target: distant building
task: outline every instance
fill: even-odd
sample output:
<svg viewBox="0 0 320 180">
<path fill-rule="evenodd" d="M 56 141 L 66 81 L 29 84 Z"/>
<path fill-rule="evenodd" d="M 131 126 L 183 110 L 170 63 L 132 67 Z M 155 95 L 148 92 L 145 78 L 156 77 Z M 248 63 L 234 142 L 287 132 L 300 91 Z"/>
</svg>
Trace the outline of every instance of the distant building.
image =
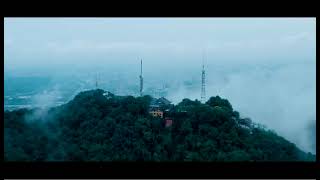
<svg viewBox="0 0 320 180">
<path fill-rule="evenodd" d="M 171 105 L 171 102 L 165 98 L 163 97 L 159 98 L 152 98 L 151 102 L 150 103 L 150 107 L 153 108 L 160 108 L 166 106 Z"/>
<path fill-rule="evenodd" d="M 112 98 L 112 94 L 109 92 L 107 91 L 103 93 L 103 97 L 104 96 L 108 99 Z"/>
<path fill-rule="evenodd" d="M 153 117 L 157 117 L 164 118 L 164 116 L 166 116 L 170 110 L 170 108 L 172 105 L 170 101 L 163 97 L 159 98 L 152 98 L 149 108 L 149 112 Z M 172 119 L 165 119 L 166 125 L 167 123 L 166 127 L 169 126 L 171 126 L 172 122 Z"/>
<path fill-rule="evenodd" d="M 173 122 L 172 118 L 165 118 L 165 127 L 169 127 L 172 126 Z"/>
<path fill-rule="evenodd" d="M 158 117 L 163 118 L 163 111 L 162 111 L 159 109 L 150 109 L 149 113 L 154 117 Z"/>
<path fill-rule="evenodd" d="M 170 101 L 163 97 L 162 97 L 158 99 L 158 103 L 159 102 L 164 105 L 169 105 L 172 103 Z"/>
</svg>

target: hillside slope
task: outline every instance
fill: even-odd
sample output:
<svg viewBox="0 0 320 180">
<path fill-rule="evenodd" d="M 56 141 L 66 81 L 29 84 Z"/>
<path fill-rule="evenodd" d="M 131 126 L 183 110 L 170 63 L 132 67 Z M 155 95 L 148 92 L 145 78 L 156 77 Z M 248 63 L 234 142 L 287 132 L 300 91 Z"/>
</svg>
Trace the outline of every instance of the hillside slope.
<svg viewBox="0 0 320 180">
<path fill-rule="evenodd" d="M 234 111 L 230 103 L 225 99 L 218 97 L 212 97 L 204 104 L 197 101 L 185 99 L 165 114 L 174 120 L 171 127 L 164 127 L 164 119 L 150 116 L 147 109 L 151 100 L 150 96 L 139 97 L 125 96 L 120 97 L 99 89 L 79 93 L 73 100 L 64 105 L 47 110 L 37 109 L 22 109 L 10 112 L 6 111 L 4 115 L 4 123 L 5 161 L 117 161 L 121 160 L 128 161 L 251 161 L 315 161 L 315 155 L 301 151 L 294 144 L 279 136 L 275 132 L 267 130 L 260 125 L 254 123 L 249 119 L 240 118 L 238 112 Z"/>
</svg>

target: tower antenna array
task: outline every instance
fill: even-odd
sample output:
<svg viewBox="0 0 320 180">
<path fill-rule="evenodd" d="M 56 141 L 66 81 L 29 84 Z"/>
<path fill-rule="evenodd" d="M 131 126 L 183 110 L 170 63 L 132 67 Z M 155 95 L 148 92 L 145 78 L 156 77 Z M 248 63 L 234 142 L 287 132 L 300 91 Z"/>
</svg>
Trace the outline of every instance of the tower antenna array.
<svg viewBox="0 0 320 180">
<path fill-rule="evenodd" d="M 140 79 L 140 96 L 142 96 L 143 87 L 143 83 L 142 70 L 142 58 L 141 61 L 141 66 Z"/>
<path fill-rule="evenodd" d="M 205 85 L 205 76 L 204 61 L 204 54 L 203 52 L 202 63 L 202 75 L 201 90 L 201 102 L 204 103 L 205 103 L 206 98 Z"/>
<path fill-rule="evenodd" d="M 96 75 L 96 81 L 95 86 L 96 84 L 96 89 L 98 89 L 98 72 Z"/>
</svg>

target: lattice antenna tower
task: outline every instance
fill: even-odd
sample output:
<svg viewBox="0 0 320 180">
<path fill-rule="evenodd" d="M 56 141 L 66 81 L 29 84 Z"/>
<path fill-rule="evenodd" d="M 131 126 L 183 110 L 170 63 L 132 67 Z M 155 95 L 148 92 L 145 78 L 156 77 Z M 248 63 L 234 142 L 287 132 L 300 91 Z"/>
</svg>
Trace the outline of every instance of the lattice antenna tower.
<svg viewBox="0 0 320 180">
<path fill-rule="evenodd" d="M 142 96 L 143 87 L 143 83 L 142 70 L 142 58 L 141 61 L 141 66 L 140 70 L 141 70 L 140 74 L 139 78 L 140 76 L 140 96 Z"/>
<path fill-rule="evenodd" d="M 203 51 L 202 60 L 202 74 L 201 89 L 201 102 L 204 103 L 205 103 L 206 99 L 205 83 L 205 67 L 204 65 L 205 55 Z"/>
<path fill-rule="evenodd" d="M 98 73 L 96 73 L 96 80 L 95 78 L 96 82 L 95 83 L 96 89 L 98 89 Z"/>
</svg>

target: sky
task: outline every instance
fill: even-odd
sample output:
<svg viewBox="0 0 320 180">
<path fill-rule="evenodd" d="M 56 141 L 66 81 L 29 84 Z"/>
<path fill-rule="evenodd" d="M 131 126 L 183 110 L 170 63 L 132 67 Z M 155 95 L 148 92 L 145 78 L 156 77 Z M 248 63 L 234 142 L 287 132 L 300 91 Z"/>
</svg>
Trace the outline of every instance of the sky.
<svg viewBox="0 0 320 180">
<path fill-rule="evenodd" d="M 294 142 L 301 148 L 315 153 L 315 136 L 309 135 L 316 119 L 315 105 L 316 89 L 316 18 L 311 18 L 4 18 L 4 65 L 5 75 L 27 75 L 31 74 L 46 75 L 54 75 L 68 73 L 82 73 L 89 69 L 99 69 L 122 73 L 129 73 L 138 83 L 139 59 L 143 59 L 146 87 L 156 73 L 158 78 L 169 79 L 179 83 L 197 77 L 201 77 L 201 66 L 203 59 L 206 67 L 207 97 L 218 95 L 228 99 L 237 111 L 244 116 L 250 117 L 253 121 L 263 123 L 288 139 Z M 192 99 L 200 98 L 200 89 L 191 91 L 182 86 L 169 93 L 168 98 L 177 103 L 186 97 Z"/>
<path fill-rule="evenodd" d="M 316 22 L 315 18 L 4 18 L 4 43 L 6 68 L 36 66 L 58 67 L 65 64 L 87 65 L 89 61 L 99 63 L 108 63 L 116 61 L 135 62 L 139 57 L 151 63 L 162 62 L 171 62 L 171 58 L 178 63 L 196 62 L 203 52 L 215 61 L 232 61 L 250 63 L 254 63 L 266 61 L 312 61 L 315 57 L 315 48 Z"/>
</svg>

